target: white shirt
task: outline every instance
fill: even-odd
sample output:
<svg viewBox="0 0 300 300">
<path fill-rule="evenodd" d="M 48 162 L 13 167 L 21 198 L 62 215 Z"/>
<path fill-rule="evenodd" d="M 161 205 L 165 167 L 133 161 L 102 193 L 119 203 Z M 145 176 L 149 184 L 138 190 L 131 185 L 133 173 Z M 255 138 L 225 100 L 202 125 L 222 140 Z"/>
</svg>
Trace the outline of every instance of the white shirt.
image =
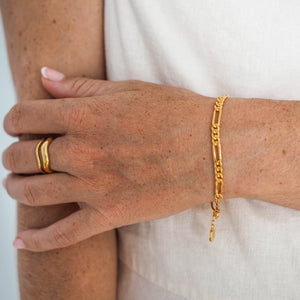
<svg viewBox="0 0 300 300">
<path fill-rule="evenodd" d="M 135 79 L 190 89 L 205 96 L 216 97 L 226 93 L 233 97 L 298 100 L 300 96 L 300 0 L 253 0 L 249 1 L 219 0 L 105 0 L 105 38 L 108 80 Z M 225 200 L 221 207 L 221 215 L 217 222 L 217 236 L 213 244 L 208 241 L 211 217 L 210 204 L 201 205 L 167 218 L 119 228 L 119 269 L 118 300 L 243 299 L 300 299 L 300 212 L 295 210 L 253 199 L 239 198 Z"/>
</svg>

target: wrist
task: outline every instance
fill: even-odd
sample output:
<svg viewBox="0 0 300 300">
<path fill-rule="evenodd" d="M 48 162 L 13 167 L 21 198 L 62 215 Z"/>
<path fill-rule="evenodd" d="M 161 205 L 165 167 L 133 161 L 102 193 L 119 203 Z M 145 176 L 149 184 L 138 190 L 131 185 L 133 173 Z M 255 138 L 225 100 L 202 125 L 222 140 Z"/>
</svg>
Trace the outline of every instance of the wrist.
<svg viewBox="0 0 300 300">
<path fill-rule="evenodd" d="M 260 99 L 229 98 L 224 107 L 221 124 L 221 140 L 223 156 L 224 182 L 224 195 L 227 189 L 227 194 L 226 198 L 237 197 L 241 197 L 257 199 L 283 205 L 292 206 L 290 204 L 284 203 L 284 199 L 295 192 L 298 184 L 296 178 L 300 174 L 296 167 L 299 154 L 299 139 L 300 131 L 299 117 L 300 109 L 299 102 L 295 101 L 288 101 Z"/>
<path fill-rule="evenodd" d="M 189 174 L 189 179 L 187 182 L 196 189 L 189 188 L 195 192 L 195 197 L 199 203 L 199 195 L 201 195 L 200 199 L 201 203 L 210 202 L 214 201 L 215 182 L 214 167 L 212 144 L 212 131 L 211 131 L 214 108 L 216 101 L 216 97 L 206 97 L 199 94 L 195 101 L 191 100 L 192 107 L 191 111 L 193 112 L 189 118 L 189 120 L 193 120 L 189 126 L 193 134 L 193 141 L 192 143 L 194 156 L 187 155 L 188 159 L 192 160 L 195 163 L 185 163 L 185 165 L 193 165 L 194 169 Z M 233 107 L 230 107 L 230 97 L 224 102 L 220 128 L 220 136 L 223 166 L 224 183 L 223 194 L 224 199 L 237 197 L 237 193 L 235 181 L 237 172 L 233 158 L 236 155 L 230 145 L 234 142 L 235 135 L 231 129 L 233 126 L 232 117 L 227 117 L 225 123 L 223 119 L 226 114 L 234 115 L 234 111 L 236 110 L 237 101 L 235 99 Z M 225 132 L 225 127 L 229 127 Z"/>
<path fill-rule="evenodd" d="M 243 128 L 242 126 L 245 122 L 245 116 L 247 112 L 247 102 L 241 98 L 229 97 L 224 105 L 220 127 L 220 136 L 222 151 L 223 175 L 224 176 L 223 180 L 224 184 L 223 191 L 223 198 L 226 199 L 235 198 L 244 196 L 243 184 L 242 179 L 244 166 L 243 168 L 241 159 L 245 152 L 244 145 L 244 140 L 247 128 Z"/>
</svg>

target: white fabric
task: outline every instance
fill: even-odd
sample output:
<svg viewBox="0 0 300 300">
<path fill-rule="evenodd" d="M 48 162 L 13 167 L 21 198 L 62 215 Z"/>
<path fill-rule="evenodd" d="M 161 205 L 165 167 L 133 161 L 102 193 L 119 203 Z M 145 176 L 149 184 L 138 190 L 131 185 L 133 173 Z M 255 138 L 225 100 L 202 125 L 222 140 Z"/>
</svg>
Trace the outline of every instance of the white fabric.
<svg viewBox="0 0 300 300">
<path fill-rule="evenodd" d="M 105 38 L 108 80 L 135 79 L 186 88 L 207 96 L 217 97 L 227 92 L 233 97 L 253 97 L 288 100 L 299 100 L 300 93 L 300 0 L 251 0 L 246 1 L 224 0 L 107 0 L 105 4 Z M 210 205 L 206 204 L 167 218 L 119 228 L 119 300 L 162 299 L 168 300 L 189 299 L 300 299 L 300 212 L 252 199 L 239 198 L 224 201 L 220 217 L 217 221 L 217 235 L 214 243 L 208 243 L 211 215 Z"/>
</svg>

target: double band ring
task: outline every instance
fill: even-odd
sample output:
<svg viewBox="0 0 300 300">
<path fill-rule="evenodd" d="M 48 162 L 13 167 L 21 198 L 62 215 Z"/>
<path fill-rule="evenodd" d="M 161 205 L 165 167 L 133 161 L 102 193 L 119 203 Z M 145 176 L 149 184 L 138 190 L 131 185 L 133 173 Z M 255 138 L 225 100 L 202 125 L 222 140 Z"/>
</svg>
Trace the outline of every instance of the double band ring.
<svg viewBox="0 0 300 300">
<path fill-rule="evenodd" d="M 36 156 L 39 169 L 43 174 L 48 174 L 53 173 L 53 170 L 51 170 L 50 165 L 50 161 L 49 154 L 48 150 L 49 146 L 53 139 L 52 137 L 47 137 L 49 138 L 44 138 L 37 144 L 35 152 L 36 152 Z M 40 158 L 40 154 L 41 152 L 41 156 Z"/>
</svg>

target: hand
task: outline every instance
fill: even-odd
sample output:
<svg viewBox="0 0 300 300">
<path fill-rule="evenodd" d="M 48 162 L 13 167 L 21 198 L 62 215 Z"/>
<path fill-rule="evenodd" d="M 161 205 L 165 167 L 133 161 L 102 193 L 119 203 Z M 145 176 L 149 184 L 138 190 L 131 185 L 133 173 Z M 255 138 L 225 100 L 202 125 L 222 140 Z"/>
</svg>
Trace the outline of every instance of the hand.
<svg viewBox="0 0 300 300">
<path fill-rule="evenodd" d="M 6 178 L 5 186 L 9 195 L 21 203 L 32 206 L 52 205 L 77 201 L 80 209 L 69 216 L 45 228 L 28 230 L 19 233 L 17 237 L 22 240 L 27 250 L 36 251 L 43 251 L 67 246 L 108 230 L 126 225 L 170 216 L 199 204 L 213 201 L 213 167 L 211 150 L 210 125 L 215 99 L 202 96 L 188 90 L 138 81 L 124 81 L 116 82 L 77 78 L 70 78 L 46 68 L 45 74 L 48 78 L 41 77 L 43 85 L 56 99 L 26 101 L 15 105 L 7 115 L 4 121 L 4 127 L 7 133 L 14 136 L 25 134 L 37 134 L 41 136 L 58 135 L 49 146 L 50 166 L 56 173 L 40 175 L 35 156 L 35 148 L 40 139 L 15 142 L 3 154 L 3 165 L 14 173 Z"/>
</svg>

